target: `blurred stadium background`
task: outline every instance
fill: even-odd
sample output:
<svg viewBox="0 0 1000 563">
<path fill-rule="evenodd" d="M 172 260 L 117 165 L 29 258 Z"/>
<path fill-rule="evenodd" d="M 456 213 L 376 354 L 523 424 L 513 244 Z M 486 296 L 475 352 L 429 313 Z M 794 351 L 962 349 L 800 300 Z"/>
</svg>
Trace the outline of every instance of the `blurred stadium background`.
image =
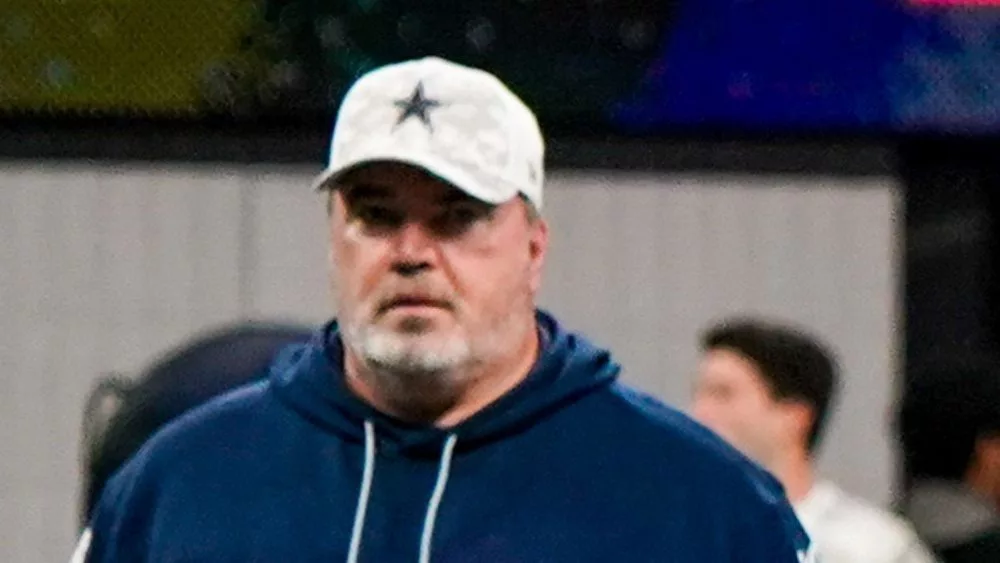
<svg viewBox="0 0 1000 563">
<path fill-rule="evenodd" d="M 899 381 L 924 357 L 994 351 L 997 325 L 995 151 L 1000 118 L 1000 10 L 984 3 L 877 0 L 606 0 L 421 2 L 284 0 L 1 0 L 0 5 L 0 374 L 0 561 L 51 561 L 66 558 L 77 531 L 81 418 L 86 395 L 99 375 L 139 370 L 160 352 L 201 330 L 238 319 L 284 319 L 318 323 L 330 316 L 322 207 L 307 186 L 322 165 L 337 101 L 355 76 L 382 63 L 431 53 L 487 68 L 505 79 L 537 110 L 549 140 L 549 209 L 555 240 L 542 303 L 622 356 L 628 380 L 681 407 L 687 402 L 696 355 L 695 332 L 713 319 L 732 312 L 760 311 L 808 324 L 832 342 L 843 360 L 846 384 L 820 466 L 850 490 L 880 503 L 890 503 L 900 483 L 888 421 Z"/>
</svg>

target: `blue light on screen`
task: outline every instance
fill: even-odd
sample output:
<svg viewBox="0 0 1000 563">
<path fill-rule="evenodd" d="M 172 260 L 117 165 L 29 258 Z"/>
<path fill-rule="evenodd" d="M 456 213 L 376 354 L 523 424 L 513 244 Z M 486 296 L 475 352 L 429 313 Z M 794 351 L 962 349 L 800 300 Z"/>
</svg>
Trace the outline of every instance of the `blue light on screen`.
<svg viewBox="0 0 1000 563">
<path fill-rule="evenodd" d="M 612 104 L 608 112 L 615 126 L 628 133 L 654 133 L 669 128 L 682 127 L 808 131 L 906 131 L 919 130 L 983 132 L 1000 130 L 1000 10 L 995 7 L 943 6 L 891 0 L 690 0 L 682 3 L 672 29 L 665 36 L 659 56 L 647 67 L 643 80 L 628 95 Z"/>
</svg>

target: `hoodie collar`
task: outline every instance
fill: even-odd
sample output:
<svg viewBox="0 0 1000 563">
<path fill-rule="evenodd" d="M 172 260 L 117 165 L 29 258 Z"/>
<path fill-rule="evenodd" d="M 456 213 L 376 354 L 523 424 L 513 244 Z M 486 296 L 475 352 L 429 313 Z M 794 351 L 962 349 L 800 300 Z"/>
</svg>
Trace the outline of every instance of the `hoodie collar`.
<svg viewBox="0 0 1000 563">
<path fill-rule="evenodd" d="M 442 429 L 431 425 L 410 423 L 382 412 L 360 399 L 347 387 L 343 372 L 343 346 L 336 321 L 332 321 L 317 332 L 308 344 L 289 349 L 276 360 L 271 375 L 272 386 L 281 400 L 310 422 L 352 441 L 364 441 L 364 423 L 369 420 L 377 431 L 379 451 L 391 455 L 395 453 L 421 457 L 437 457 L 448 435 L 458 435 L 458 450 L 470 449 L 521 431 L 539 419 L 557 412 L 567 405 L 609 384 L 617 378 L 620 368 L 607 351 L 596 348 L 583 338 L 565 330 L 547 313 L 539 310 L 535 317 L 542 336 L 538 359 L 530 373 L 520 384 L 493 403 L 453 428 Z"/>
</svg>

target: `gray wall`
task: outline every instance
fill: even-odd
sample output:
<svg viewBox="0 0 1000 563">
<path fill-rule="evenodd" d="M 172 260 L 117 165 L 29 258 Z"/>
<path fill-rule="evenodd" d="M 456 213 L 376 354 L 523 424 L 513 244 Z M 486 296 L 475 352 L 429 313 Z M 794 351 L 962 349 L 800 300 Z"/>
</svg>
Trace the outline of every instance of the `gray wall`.
<svg viewBox="0 0 1000 563">
<path fill-rule="evenodd" d="M 289 168 L 73 165 L 8 162 L 0 164 L 0 332 L 0 561 L 22 562 L 65 560 L 73 543 L 79 484 L 78 445 L 82 403 L 94 376 L 110 370 L 133 371 L 195 330 L 243 317 L 270 317 L 322 321 L 330 314 L 322 205 L 307 187 L 312 170 Z M 696 358 L 695 334 L 706 322 L 732 311 L 761 311 L 807 323 L 829 339 L 842 356 L 847 382 L 822 460 L 823 470 L 848 488 L 879 502 L 889 499 L 894 457 L 884 428 L 897 356 L 897 199 L 891 178 L 860 179 L 691 175 L 641 175 L 612 173 L 552 174 L 546 212 L 554 228 L 543 305 L 618 353 L 629 381 L 681 407 L 687 400 Z"/>
</svg>

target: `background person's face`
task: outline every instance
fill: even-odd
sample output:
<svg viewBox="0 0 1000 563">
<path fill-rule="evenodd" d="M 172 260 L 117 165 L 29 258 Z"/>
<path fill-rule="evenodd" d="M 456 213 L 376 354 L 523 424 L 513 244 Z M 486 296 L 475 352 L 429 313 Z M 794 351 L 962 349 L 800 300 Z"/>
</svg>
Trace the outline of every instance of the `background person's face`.
<svg viewBox="0 0 1000 563">
<path fill-rule="evenodd" d="M 782 450 L 787 447 L 792 436 L 786 427 L 788 418 L 783 411 L 783 405 L 775 399 L 755 364 L 735 351 L 724 349 L 714 349 L 705 353 L 699 366 L 693 402 L 691 408 L 693 417 L 711 429 L 739 450 L 765 467 L 770 466 Z"/>
</svg>

